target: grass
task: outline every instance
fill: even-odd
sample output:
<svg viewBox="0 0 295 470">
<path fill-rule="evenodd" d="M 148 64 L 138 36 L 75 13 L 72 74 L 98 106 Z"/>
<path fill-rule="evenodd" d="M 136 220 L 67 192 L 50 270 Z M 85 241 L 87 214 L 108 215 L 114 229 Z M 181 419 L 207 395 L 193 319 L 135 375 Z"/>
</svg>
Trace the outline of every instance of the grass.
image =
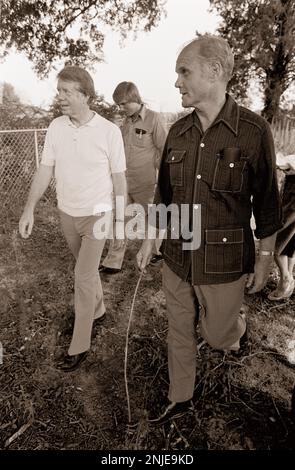
<svg viewBox="0 0 295 470">
<path fill-rule="evenodd" d="M 161 267 L 151 267 L 140 282 L 129 327 L 127 378 L 132 422 L 137 423 L 131 430 L 128 426 L 128 406 L 124 381 L 125 344 L 132 299 L 139 277 L 134 258 L 140 243 L 133 242 L 128 248 L 122 273 L 103 279 L 107 316 L 106 322 L 98 331 L 92 342 L 91 351 L 85 362 L 77 371 L 67 374 L 55 368 L 55 361 L 68 347 L 70 337 L 63 333 L 72 314 L 71 302 L 73 289 L 73 261 L 61 233 L 55 208 L 46 203 L 38 207 L 33 236 L 24 242 L 17 234 L 18 213 L 2 216 L 0 247 L 0 338 L 3 348 L 3 362 L 0 368 L 1 401 L 0 406 L 0 448 L 24 450 L 89 450 L 139 449 L 160 450 L 226 450 L 295 449 L 295 427 L 290 415 L 291 392 L 295 382 L 295 371 L 282 360 L 288 355 L 295 339 L 294 297 L 283 302 L 270 302 L 266 295 L 276 285 L 277 273 L 274 266 L 268 285 L 262 292 L 245 298 L 248 308 L 249 342 L 242 356 L 237 358 L 214 351 L 205 344 L 200 346 L 197 361 L 197 376 L 193 409 L 184 416 L 159 428 L 150 426 L 146 418 L 150 409 L 159 409 L 166 398 L 168 386 L 166 340 L 167 326 L 164 295 L 161 289 Z"/>
</svg>

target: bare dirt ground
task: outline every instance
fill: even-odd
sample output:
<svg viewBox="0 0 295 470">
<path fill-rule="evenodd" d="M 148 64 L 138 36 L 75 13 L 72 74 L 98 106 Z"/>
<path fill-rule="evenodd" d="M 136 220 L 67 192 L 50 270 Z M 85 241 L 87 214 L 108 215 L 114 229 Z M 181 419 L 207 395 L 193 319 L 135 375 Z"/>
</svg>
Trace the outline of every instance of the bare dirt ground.
<svg viewBox="0 0 295 470">
<path fill-rule="evenodd" d="M 0 448 L 24 450 L 65 449 L 88 450 L 140 449 L 159 450 L 226 450 L 295 449 L 295 426 L 290 415 L 291 392 L 295 381 L 295 368 L 290 367 L 284 358 L 294 356 L 295 334 L 295 296 L 283 302 L 269 302 L 266 295 L 275 285 L 277 274 L 275 268 L 266 288 L 258 295 L 245 297 L 248 306 L 249 342 L 242 356 L 238 358 L 215 351 L 204 345 L 199 349 L 194 409 L 172 423 L 157 427 L 150 426 L 147 421 L 148 409 L 159 409 L 166 397 L 168 385 L 167 369 L 165 300 L 161 287 L 161 266 L 150 267 L 140 283 L 131 325 L 128 346 L 127 377 L 132 421 L 138 424 L 128 433 L 128 413 L 124 374 L 124 364 L 126 333 L 132 300 L 139 274 L 135 266 L 134 258 L 140 242 L 134 242 L 129 245 L 123 271 L 116 275 L 103 278 L 107 316 L 105 323 L 95 332 L 90 353 L 79 369 L 71 373 L 65 373 L 55 368 L 55 361 L 67 348 L 70 338 L 65 332 L 72 315 L 73 261 L 61 234 L 55 208 L 45 203 L 39 205 L 32 237 L 24 242 L 17 234 L 18 214 L 6 214 L 1 217 L 0 234 L 0 340 L 4 351 L 0 370 Z"/>
</svg>

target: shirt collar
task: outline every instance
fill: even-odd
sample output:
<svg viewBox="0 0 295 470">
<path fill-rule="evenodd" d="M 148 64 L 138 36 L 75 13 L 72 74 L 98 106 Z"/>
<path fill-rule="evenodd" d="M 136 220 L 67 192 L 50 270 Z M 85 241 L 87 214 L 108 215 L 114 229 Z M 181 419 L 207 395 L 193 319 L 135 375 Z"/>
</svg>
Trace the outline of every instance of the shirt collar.
<svg viewBox="0 0 295 470">
<path fill-rule="evenodd" d="M 99 117 L 97 113 L 96 112 L 92 110 L 94 114 L 92 118 L 87 122 L 81 126 L 77 127 L 73 124 L 69 116 L 65 116 L 67 117 L 67 121 L 70 126 L 76 128 L 87 127 L 97 127 L 99 121 Z"/>
<path fill-rule="evenodd" d="M 214 124 L 215 124 L 221 121 L 225 123 L 234 134 L 236 135 L 238 134 L 239 114 L 239 106 L 229 94 L 226 94 L 226 101 L 223 107 L 214 122 Z"/>
<path fill-rule="evenodd" d="M 226 94 L 226 101 L 224 105 L 220 111 L 214 122 L 211 126 L 215 125 L 219 122 L 223 122 L 236 136 L 238 134 L 239 112 L 239 106 L 229 94 Z M 186 117 L 184 124 L 177 135 L 181 135 L 194 125 L 201 130 L 202 128 L 201 124 L 196 112 L 194 111 Z"/>
<path fill-rule="evenodd" d="M 138 118 L 141 118 L 143 122 L 144 121 L 146 113 L 146 108 L 144 104 L 142 104 L 141 107 L 138 112 L 134 113 L 133 115 L 128 118 L 129 120 L 130 118 L 131 122 L 135 122 Z"/>
<path fill-rule="evenodd" d="M 146 113 L 146 109 L 145 105 L 142 104 L 141 108 L 138 114 L 139 118 L 140 116 L 143 121 L 145 120 Z"/>
</svg>

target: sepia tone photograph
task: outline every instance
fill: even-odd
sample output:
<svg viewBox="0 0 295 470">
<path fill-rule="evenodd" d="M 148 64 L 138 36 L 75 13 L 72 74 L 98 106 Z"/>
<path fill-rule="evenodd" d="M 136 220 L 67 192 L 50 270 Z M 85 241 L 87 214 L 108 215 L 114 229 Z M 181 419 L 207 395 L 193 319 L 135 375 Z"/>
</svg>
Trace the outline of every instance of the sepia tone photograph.
<svg viewBox="0 0 295 470">
<path fill-rule="evenodd" d="M 0 0 L 0 445 L 0 461 L 17 455 L 92 456 L 102 465 L 191 465 L 200 462 L 256 461 L 295 452 L 295 62 L 295 1 L 289 0 Z"/>
</svg>

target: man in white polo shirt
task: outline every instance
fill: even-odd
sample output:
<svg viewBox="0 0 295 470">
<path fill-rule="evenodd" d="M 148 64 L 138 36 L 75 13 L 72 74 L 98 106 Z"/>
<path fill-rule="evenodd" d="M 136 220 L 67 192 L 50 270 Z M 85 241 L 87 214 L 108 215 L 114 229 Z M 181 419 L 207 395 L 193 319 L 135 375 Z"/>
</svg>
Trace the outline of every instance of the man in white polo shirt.
<svg viewBox="0 0 295 470">
<path fill-rule="evenodd" d="M 75 320 L 73 334 L 68 353 L 56 366 L 66 371 L 75 370 L 86 356 L 91 344 L 91 333 L 94 320 L 101 320 L 105 314 L 102 288 L 98 271 L 99 262 L 112 219 L 113 197 L 121 199 L 122 204 L 116 204 L 115 220 L 123 221 L 126 196 L 126 184 L 125 173 L 126 167 L 123 141 L 119 128 L 90 109 L 90 104 L 95 95 L 93 80 L 87 71 L 77 66 L 66 66 L 58 75 L 58 99 L 63 115 L 53 120 L 47 131 L 41 163 L 35 175 L 24 210 L 19 223 L 19 230 L 22 238 L 28 238 L 32 231 L 34 220 L 33 214 L 36 204 L 47 188 L 54 173 L 55 174 L 58 205 L 62 229 L 68 245 L 76 260 L 75 271 Z"/>
</svg>

